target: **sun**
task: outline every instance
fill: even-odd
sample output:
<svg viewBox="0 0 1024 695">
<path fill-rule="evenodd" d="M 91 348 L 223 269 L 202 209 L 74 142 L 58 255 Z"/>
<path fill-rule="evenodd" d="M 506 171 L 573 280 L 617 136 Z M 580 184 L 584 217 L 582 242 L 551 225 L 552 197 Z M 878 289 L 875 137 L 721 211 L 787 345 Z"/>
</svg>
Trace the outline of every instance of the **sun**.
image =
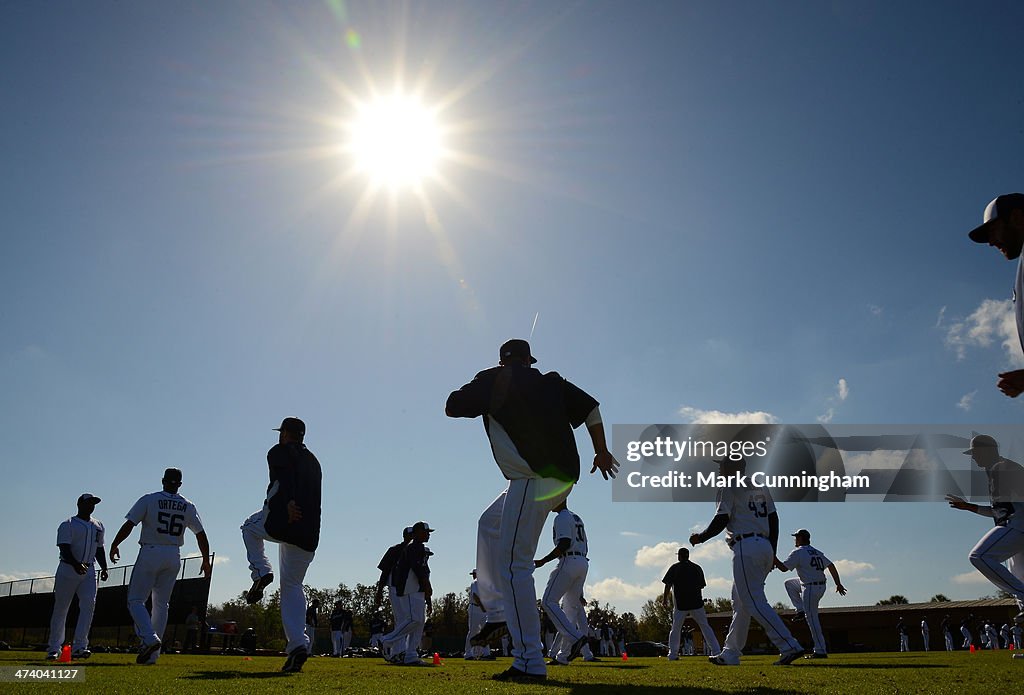
<svg viewBox="0 0 1024 695">
<path fill-rule="evenodd" d="M 357 113 L 350 126 L 347 148 L 353 158 L 354 166 L 375 183 L 392 189 L 418 186 L 428 179 L 437 175 L 443 149 L 441 130 L 438 124 L 436 110 L 427 107 L 416 97 L 397 93 L 379 97 L 371 101 L 357 106 Z"/>
</svg>

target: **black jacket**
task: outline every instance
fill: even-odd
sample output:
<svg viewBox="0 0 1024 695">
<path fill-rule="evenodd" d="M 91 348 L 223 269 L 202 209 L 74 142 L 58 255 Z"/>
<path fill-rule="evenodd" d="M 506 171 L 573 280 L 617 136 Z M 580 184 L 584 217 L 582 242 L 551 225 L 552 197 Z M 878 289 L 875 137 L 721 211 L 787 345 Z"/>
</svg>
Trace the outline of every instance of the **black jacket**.
<svg viewBox="0 0 1024 695">
<path fill-rule="evenodd" d="M 268 517 L 265 521 L 265 531 L 276 540 L 294 545 L 313 553 L 318 547 L 320 531 L 322 474 L 320 465 L 316 457 L 301 443 L 290 442 L 283 444 L 276 444 L 267 454 L 270 480 L 267 491 Z M 288 523 L 287 503 L 293 499 L 301 509 L 302 518 L 294 523 Z"/>
<path fill-rule="evenodd" d="M 452 417 L 473 417 L 490 415 L 501 425 L 514 443 L 519 454 L 538 476 L 574 482 L 578 481 L 580 474 L 580 459 L 572 429 L 579 427 L 598 404 L 595 399 L 555 372 L 543 373 L 527 366 L 507 365 L 492 368 L 478 373 L 471 382 L 450 394 L 446 406 L 446 413 Z M 485 430 L 489 428 L 488 418 L 484 417 Z"/>
</svg>

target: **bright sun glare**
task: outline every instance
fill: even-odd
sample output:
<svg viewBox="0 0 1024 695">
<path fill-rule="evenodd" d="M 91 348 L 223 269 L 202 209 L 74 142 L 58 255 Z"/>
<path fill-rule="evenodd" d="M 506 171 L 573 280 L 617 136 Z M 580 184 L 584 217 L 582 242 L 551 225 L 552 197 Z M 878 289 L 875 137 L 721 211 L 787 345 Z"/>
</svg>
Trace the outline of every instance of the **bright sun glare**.
<svg viewBox="0 0 1024 695">
<path fill-rule="evenodd" d="M 418 185 L 436 173 L 442 147 L 440 131 L 433 112 L 412 96 L 393 95 L 379 98 L 361 106 L 351 128 L 350 148 L 356 167 L 378 184 L 393 188 Z"/>
</svg>

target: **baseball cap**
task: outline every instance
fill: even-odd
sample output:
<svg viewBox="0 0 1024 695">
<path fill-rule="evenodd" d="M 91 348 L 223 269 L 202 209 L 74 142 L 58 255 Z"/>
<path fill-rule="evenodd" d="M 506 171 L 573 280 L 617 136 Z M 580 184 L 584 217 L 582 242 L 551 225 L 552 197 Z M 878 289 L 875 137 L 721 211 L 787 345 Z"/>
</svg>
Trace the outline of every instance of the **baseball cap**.
<svg viewBox="0 0 1024 695">
<path fill-rule="evenodd" d="M 272 428 L 276 431 L 287 431 L 297 435 L 304 436 L 306 428 L 304 423 L 301 419 L 294 417 L 287 417 L 282 420 L 281 425 L 277 428 Z"/>
<path fill-rule="evenodd" d="M 991 227 L 990 223 L 1008 215 L 1013 209 L 1024 209 L 1024 194 L 1018 193 L 999 195 L 986 206 L 983 216 L 983 223 L 968 233 L 972 241 L 979 243 L 988 243 Z"/>
<path fill-rule="evenodd" d="M 794 532 L 789 535 L 796 536 L 802 536 L 810 538 L 810 532 L 806 529 L 800 529 Z"/>
<path fill-rule="evenodd" d="M 421 521 L 415 523 L 412 528 L 413 533 L 419 530 L 429 532 L 434 532 L 434 529 L 430 528 L 429 524 L 425 521 Z"/>
<path fill-rule="evenodd" d="M 994 438 L 988 435 L 980 434 L 971 438 L 970 448 L 962 452 L 964 455 L 973 455 L 975 448 L 998 448 L 998 445 Z"/>
<path fill-rule="evenodd" d="M 101 502 L 101 499 L 90 493 L 84 493 L 79 496 L 77 501 L 79 504 L 86 503 L 97 503 Z"/>
<path fill-rule="evenodd" d="M 403 536 L 404 538 L 408 538 L 412 536 L 413 534 L 413 527 L 409 526 L 411 527 L 405 527 L 403 530 Z"/>
<path fill-rule="evenodd" d="M 531 364 L 537 363 L 536 358 L 532 357 L 530 345 L 527 341 L 520 339 L 512 339 L 505 342 L 501 347 L 499 351 L 500 360 L 503 361 L 507 358 L 514 358 L 526 360 Z"/>
</svg>

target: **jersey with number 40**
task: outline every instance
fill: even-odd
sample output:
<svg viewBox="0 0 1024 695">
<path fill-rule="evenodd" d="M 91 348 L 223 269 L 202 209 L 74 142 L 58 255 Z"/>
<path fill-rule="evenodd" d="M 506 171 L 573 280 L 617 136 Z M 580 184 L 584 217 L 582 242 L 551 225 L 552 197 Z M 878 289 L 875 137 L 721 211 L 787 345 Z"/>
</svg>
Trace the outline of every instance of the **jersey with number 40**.
<svg viewBox="0 0 1024 695">
<path fill-rule="evenodd" d="M 194 504 L 187 499 L 177 494 L 160 491 L 145 495 L 136 502 L 125 518 L 135 524 L 142 524 L 139 540 L 140 545 L 173 545 L 182 546 L 184 542 L 184 532 L 186 528 L 197 534 L 203 531 L 202 523 Z"/>
<path fill-rule="evenodd" d="M 587 556 L 588 546 L 586 534 L 583 522 L 579 517 L 567 509 L 561 511 L 556 515 L 553 526 L 553 539 L 556 546 L 560 538 L 569 538 L 571 542 L 566 552 L 574 552 Z"/>
<path fill-rule="evenodd" d="M 731 537 L 754 533 L 769 537 L 769 515 L 777 510 L 768 488 L 752 486 L 746 488 L 734 487 L 719 489 L 717 497 L 718 504 L 716 514 L 728 514 L 729 518 L 727 529 Z"/>
<path fill-rule="evenodd" d="M 790 571 L 795 569 L 801 582 L 805 584 L 825 581 L 825 569 L 832 563 L 823 553 L 810 545 L 804 545 L 795 548 L 783 562 Z"/>
</svg>

